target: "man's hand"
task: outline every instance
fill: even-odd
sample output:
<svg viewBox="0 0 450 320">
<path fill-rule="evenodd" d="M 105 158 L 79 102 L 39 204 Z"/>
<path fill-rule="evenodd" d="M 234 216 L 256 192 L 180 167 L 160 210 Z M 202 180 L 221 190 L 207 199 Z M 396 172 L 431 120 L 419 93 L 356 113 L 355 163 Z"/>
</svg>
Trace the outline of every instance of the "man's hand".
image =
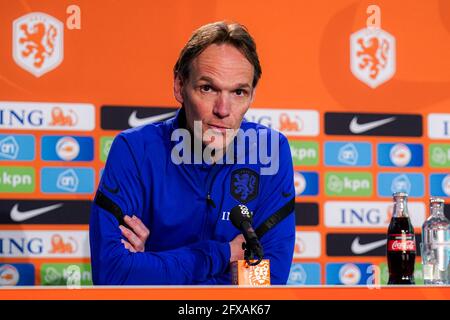
<svg viewBox="0 0 450 320">
<path fill-rule="evenodd" d="M 121 225 L 119 227 L 123 236 L 129 241 L 121 240 L 124 245 L 126 249 L 127 249 L 131 252 L 144 252 L 145 248 L 145 244 L 150 232 L 140 219 L 134 215 L 131 217 L 125 214 L 124 220 L 132 230 L 129 229 Z"/>
<path fill-rule="evenodd" d="M 244 236 L 240 234 L 234 238 L 231 242 L 229 242 L 231 254 L 230 255 L 230 263 L 238 260 L 242 260 L 244 257 L 244 251 L 242 247 L 242 245 L 245 241 Z"/>
</svg>

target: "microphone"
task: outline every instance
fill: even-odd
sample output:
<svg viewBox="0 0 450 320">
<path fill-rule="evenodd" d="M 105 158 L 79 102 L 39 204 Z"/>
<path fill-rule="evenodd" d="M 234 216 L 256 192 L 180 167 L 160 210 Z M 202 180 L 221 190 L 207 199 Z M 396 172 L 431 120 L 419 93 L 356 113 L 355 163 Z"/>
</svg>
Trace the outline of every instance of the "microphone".
<svg viewBox="0 0 450 320">
<path fill-rule="evenodd" d="M 236 206 L 231 210 L 230 215 L 230 220 L 235 227 L 241 231 L 245 239 L 246 243 L 243 244 L 243 249 L 245 249 L 244 255 L 245 259 L 250 266 L 258 265 L 262 261 L 264 253 L 263 252 L 263 248 L 252 226 L 252 215 L 249 210 L 245 205 L 240 204 Z M 257 258 L 257 262 L 250 262 L 250 260 L 255 260 L 255 255 Z"/>
</svg>

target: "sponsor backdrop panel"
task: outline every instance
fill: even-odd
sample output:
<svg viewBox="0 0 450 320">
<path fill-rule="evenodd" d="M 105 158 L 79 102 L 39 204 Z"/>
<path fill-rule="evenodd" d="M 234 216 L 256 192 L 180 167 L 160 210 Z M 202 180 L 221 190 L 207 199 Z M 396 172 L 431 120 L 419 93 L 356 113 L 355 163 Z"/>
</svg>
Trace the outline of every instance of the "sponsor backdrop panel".
<svg viewBox="0 0 450 320">
<path fill-rule="evenodd" d="M 368 10 L 372 2 L 363 0 L 310 1 L 272 0 L 187 1 L 173 0 L 167 3 L 139 0 L 129 3 L 104 0 L 82 2 L 41 0 L 14 1 L 0 0 L 0 267 L 0 285 L 70 285 L 76 274 L 82 285 L 91 284 L 89 260 L 88 227 L 90 206 L 114 137 L 122 130 L 166 120 L 173 116 L 179 106 L 173 96 L 172 69 L 180 50 L 195 28 L 208 22 L 225 19 L 238 21 L 246 25 L 257 42 L 263 73 L 252 107 L 244 118 L 278 130 L 288 137 L 292 155 L 296 198 L 296 245 L 288 285 L 338 284 L 343 285 L 367 285 L 386 282 L 386 231 L 392 212 L 391 194 L 395 191 L 406 191 L 411 194 L 410 215 L 419 242 L 421 225 L 428 215 L 428 199 L 430 195 L 444 197 L 447 203 L 446 213 L 449 217 L 450 174 L 450 4 L 446 0 L 379 1 Z M 419 256 L 416 268 L 417 284 L 421 283 Z"/>
</svg>

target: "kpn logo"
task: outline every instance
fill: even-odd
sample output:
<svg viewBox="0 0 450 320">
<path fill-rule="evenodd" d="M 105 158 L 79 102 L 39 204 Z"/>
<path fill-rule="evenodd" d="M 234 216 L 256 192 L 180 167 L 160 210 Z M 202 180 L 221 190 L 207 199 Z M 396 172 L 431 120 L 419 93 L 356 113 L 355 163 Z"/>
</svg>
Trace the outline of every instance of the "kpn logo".
<svg viewBox="0 0 450 320">
<path fill-rule="evenodd" d="M 450 144 L 430 144 L 429 153 L 429 159 L 430 167 L 439 168 L 446 168 L 450 167 Z"/>
<path fill-rule="evenodd" d="M 0 192 L 25 193 L 30 193 L 34 191 L 35 187 L 35 173 L 34 168 L 30 167 L 18 167 L 4 166 L 0 168 Z"/>
<path fill-rule="evenodd" d="M 289 141 L 290 148 L 294 166 L 313 166 L 318 165 L 319 153 L 319 147 L 317 142 L 301 141 Z"/>
<path fill-rule="evenodd" d="M 347 196 L 364 197 L 372 195 L 373 186 L 373 182 L 372 175 L 366 172 L 327 172 L 325 176 L 325 189 L 326 195 L 331 196 Z"/>
</svg>

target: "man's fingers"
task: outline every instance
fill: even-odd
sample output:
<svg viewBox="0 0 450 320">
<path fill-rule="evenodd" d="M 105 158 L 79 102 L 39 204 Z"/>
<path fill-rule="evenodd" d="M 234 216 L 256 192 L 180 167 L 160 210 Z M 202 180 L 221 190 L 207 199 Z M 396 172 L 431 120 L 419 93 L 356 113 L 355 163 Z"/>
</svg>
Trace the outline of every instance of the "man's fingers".
<svg viewBox="0 0 450 320">
<path fill-rule="evenodd" d="M 230 247 L 230 262 L 233 262 L 238 260 L 242 260 L 244 257 L 244 251 L 242 245 L 245 241 L 245 239 L 242 234 L 240 234 L 237 236 L 229 243 Z"/>
<path fill-rule="evenodd" d="M 121 242 L 125 245 L 123 246 L 131 252 L 135 253 L 136 251 L 131 244 L 126 241 L 122 239 L 121 238 Z"/>
<path fill-rule="evenodd" d="M 129 244 L 134 248 L 134 252 L 144 252 L 145 246 L 146 241 L 150 233 L 148 229 L 139 218 L 133 215 L 133 217 L 129 217 L 129 216 L 125 214 L 124 219 L 129 228 L 125 227 L 121 224 L 119 227 L 124 237 L 128 240 Z"/>
<path fill-rule="evenodd" d="M 129 241 L 136 251 L 143 251 L 144 245 L 143 246 L 143 241 L 132 231 L 125 227 L 121 225 L 119 227 L 122 232 L 123 236 Z"/>
<path fill-rule="evenodd" d="M 127 224 L 131 227 L 136 235 L 145 243 L 148 237 L 150 232 L 148 229 L 140 219 L 134 215 L 131 218 L 127 215 L 125 215 L 124 219 Z"/>
</svg>

